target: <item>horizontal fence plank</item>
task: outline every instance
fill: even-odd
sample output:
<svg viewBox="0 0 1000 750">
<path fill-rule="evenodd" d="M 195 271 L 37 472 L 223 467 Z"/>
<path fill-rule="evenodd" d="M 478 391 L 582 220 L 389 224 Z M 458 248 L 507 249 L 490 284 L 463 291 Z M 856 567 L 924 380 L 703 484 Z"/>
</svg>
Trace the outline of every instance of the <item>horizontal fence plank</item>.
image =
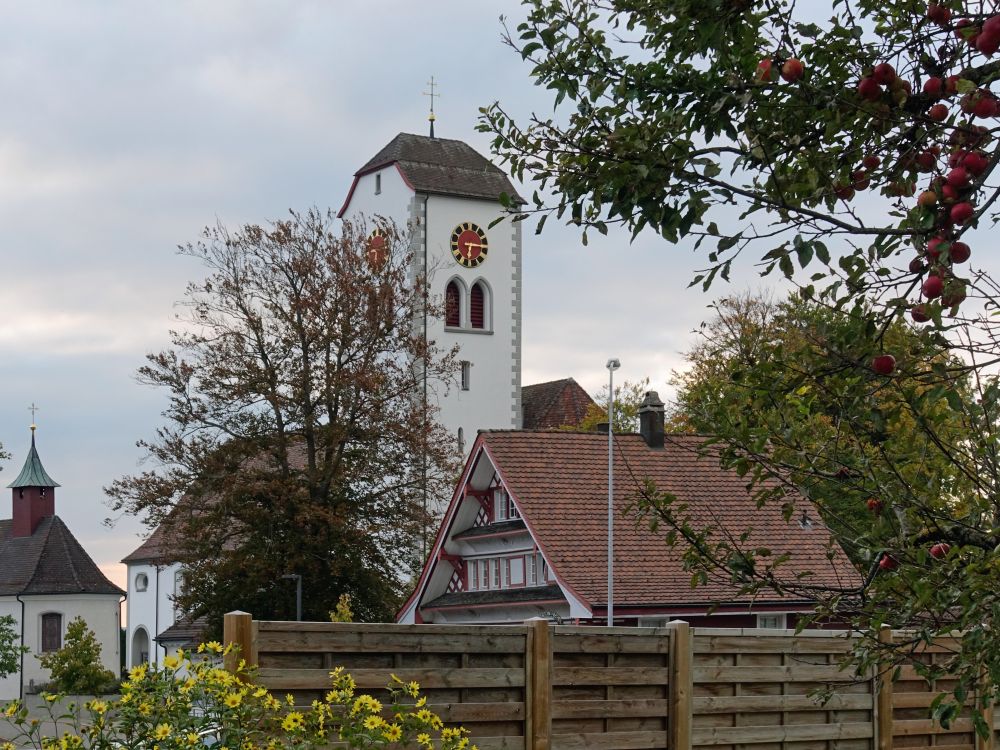
<svg viewBox="0 0 1000 750">
<path fill-rule="evenodd" d="M 417 681 L 422 690 L 438 688 L 473 688 L 524 687 L 524 668 L 468 668 L 436 669 L 352 669 L 350 673 L 359 689 L 365 690 L 385 688 L 395 674 L 403 682 Z M 330 686 L 329 670 L 314 669 L 261 668 L 258 673 L 258 682 L 272 690 L 286 690 L 325 689 Z"/>
<path fill-rule="evenodd" d="M 692 744 L 697 746 L 714 745 L 771 743 L 798 741 L 822 741 L 846 739 L 860 739 L 871 738 L 874 734 L 872 724 L 865 722 L 851 723 L 821 724 L 801 724 L 762 726 L 712 727 L 696 726 L 692 728 Z"/>
<path fill-rule="evenodd" d="M 557 634 L 552 640 L 554 653 L 670 653 L 670 630 L 658 635 L 639 636 L 574 634 Z"/>
<path fill-rule="evenodd" d="M 409 653 L 524 653 L 526 638 L 524 634 L 486 635 L 466 634 L 446 635 L 434 633 L 393 633 L 338 631 L 295 632 L 279 631 L 258 635 L 258 653 L 315 653 L 319 652 L 390 653 L 394 652 Z"/>
<path fill-rule="evenodd" d="M 480 722 L 519 721 L 525 719 L 525 703 L 520 701 L 503 702 L 479 703 L 472 702 L 462 703 L 429 703 L 428 707 L 438 714 L 443 721 L 460 723 L 471 722 Z"/>
<path fill-rule="evenodd" d="M 553 685 L 558 686 L 589 685 L 645 685 L 650 684 L 665 685 L 669 682 L 670 668 L 650 667 L 558 667 L 553 668 Z"/>
<path fill-rule="evenodd" d="M 692 702 L 694 715 L 724 713 L 734 713 L 759 711 L 870 710 L 874 707 L 874 696 L 870 694 L 835 694 L 825 703 L 806 695 L 729 696 L 721 697 L 694 697 Z"/>
<path fill-rule="evenodd" d="M 841 655 L 849 652 L 853 643 L 842 636 L 838 638 L 801 638 L 795 635 L 781 636 L 718 635 L 708 636 L 701 634 L 699 629 L 694 629 L 693 648 L 695 654 L 703 653 L 720 654 L 767 653 L 806 654 L 828 653 Z"/>
<path fill-rule="evenodd" d="M 635 731 L 627 732 L 582 733 L 568 734 L 554 734 L 551 738 L 551 750 L 603 750 L 607 748 L 614 748 L 618 750 L 638 750 L 650 748 L 665 748 L 667 744 L 667 733 L 663 731 Z"/>
<path fill-rule="evenodd" d="M 552 719 L 595 718 L 625 718 L 648 717 L 666 717 L 669 710 L 669 701 L 665 699 L 632 699 L 628 700 L 558 700 L 552 702 Z"/>
<path fill-rule="evenodd" d="M 864 680 L 836 666 L 800 664 L 802 665 L 768 666 L 696 666 L 693 670 L 693 683 L 794 682 L 860 682 Z"/>
<path fill-rule="evenodd" d="M 950 728 L 945 729 L 931 719 L 910 719 L 902 720 L 896 718 L 893 722 L 893 736 L 904 737 L 902 736 L 953 734 L 969 733 L 974 731 L 972 720 L 967 718 L 962 718 L 952 721 Z"/>
<path fill-rule="evenodd" d="M 500 737 L 476 737 L 473 742 L 481 750 L 525 750 L 524 736 L 502 736 Z"/>
<path fill-rule="evenodd" d="M 457 625 L 372 623 L 299 622 L 292 621 L 257 621 L 259 634 L 283 632 L 328 632 L 340 630 L 386 634 L 435 634 L 443 636 L 453 636 L 466 634 L 489 635 L 500 635 L 523 634 L 527 631 L 524 625 Z"/>
</svg>

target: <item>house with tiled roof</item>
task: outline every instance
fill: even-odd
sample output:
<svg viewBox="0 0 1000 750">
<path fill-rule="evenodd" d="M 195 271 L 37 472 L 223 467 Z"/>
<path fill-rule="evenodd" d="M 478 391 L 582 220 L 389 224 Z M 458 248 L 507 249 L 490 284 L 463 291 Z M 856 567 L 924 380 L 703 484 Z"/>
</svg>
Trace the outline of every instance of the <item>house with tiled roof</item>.
<svg viewBox="0 0 1000 750">
<path fill-rule="evenodd" d="M 18 671 L 0 680 L 0 700 L 16 699 L 48 681 L 49 675 L 39 662 L 38 655 L 61 649 L 67 624 L 79 616 L 95 634 L 100 645 L 103 666 L 118 675 L 119 670 L 120 603 L 125 593 L 107 579 L 55 511 L 55 489 L 60 486 L 46 472 L 37 453 L 33 424 L 31 446 L 20 473 L 8 486 L 12 492 L 12 517 L 0 520 L 0 616 L 13 616 L 19 644 L 28 648 Z"/>
<path fill-rule="evenodd" d="M 596 405 L 592 397 L 572 377 L 563 379 L 522 386 L 522 395 L 523 429 L 540 430 L 579 425 L 585 418 L 590 407 Z"/>
<path fill-rule="evenodd" d="M 396 618 L 403 623 L 507 623 L 540 616 L 564 622 L 606 624 L 608 611 L 608 435 L 599 432 L 527 431 L 481 431 L 470 454 L 418 584 Z M 720 468 L 717 456 L 706 454 L 703 436 L 664 434 L 663 403 L 650 391 L 640 411 L 640 433 L 614 435 L 613 615 L 615 625 L 658 625 L 670 619 L 684 619 L 694 624 L 727 627 L 792 627 L 800 614 L 810 610 L 811 602 L 798 596 L 761 593 L 752 598 L 740 593 L 739 586 L 723 576 L 693 588 L 682 560 L 683 547 L 666 545 L 663 532 L 655 533 L 627 511 L 646 479 L 685 505 L 695 527 L 714 527 L 714 534 L 739 534 L 752 527 L 749 543 L 790 557 L 784 568 L 789 574 L 809 571 L 812 585 L 837 585 L 856 576 L 844 556 L 828 557 L 830 534 L 804 500 L 792 519 L 786 520 L 780 507 L 757 508 L 743 477 Z"/>
</svg>

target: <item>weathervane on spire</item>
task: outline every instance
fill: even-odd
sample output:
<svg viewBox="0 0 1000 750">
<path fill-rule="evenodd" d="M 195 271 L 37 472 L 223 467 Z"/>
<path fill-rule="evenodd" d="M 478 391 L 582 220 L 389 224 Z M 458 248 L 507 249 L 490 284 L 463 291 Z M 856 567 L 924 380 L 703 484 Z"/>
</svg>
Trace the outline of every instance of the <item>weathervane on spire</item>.
<svg viewBox="0 0 1000 750">
<path fill-rule="evenodd" d="M 430 123 L 430 137 L 434 139 L 434 123 L 436 119 L 434 111 L 434 98 L 442 95 L 435 92 L 436 84 L 433 74 L 427 85 L 431 88 L 429 92 L 425 91 L 423 95 L 429 96 L 431 101 L 428 119 Z"/>
</svg>

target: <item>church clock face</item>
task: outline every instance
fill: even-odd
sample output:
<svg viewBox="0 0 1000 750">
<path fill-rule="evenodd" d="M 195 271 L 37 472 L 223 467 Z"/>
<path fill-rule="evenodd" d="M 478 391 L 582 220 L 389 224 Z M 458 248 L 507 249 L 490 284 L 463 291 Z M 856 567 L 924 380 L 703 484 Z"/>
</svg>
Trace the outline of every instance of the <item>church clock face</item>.
<svg viewBox="0 0 1000 750">
<path fill-rule="evenodd" d="M 380 228 L 376 228 L 371 233 L 368 238 L 367 256 L 369 264 L 376 268 L 380 268 L 384 263 L 388 255 L 388 237 L 386 231 Z"/>
<path fill-rule="evenodd" d="M 480 265 L 486 260 L 488 249 L 488 241 L 485 233 L 477 224 L 466 222 L 457 226 L 452 233 L 451 242 L 451 249 L 456 262 L 467 268 L 472 268 Z"/>
</svg>

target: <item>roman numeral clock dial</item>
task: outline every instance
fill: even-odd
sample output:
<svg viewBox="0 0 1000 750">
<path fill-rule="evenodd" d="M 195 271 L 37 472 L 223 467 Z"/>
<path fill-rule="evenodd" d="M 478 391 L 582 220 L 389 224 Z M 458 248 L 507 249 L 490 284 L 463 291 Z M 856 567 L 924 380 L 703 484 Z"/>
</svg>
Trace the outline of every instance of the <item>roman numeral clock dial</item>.
<svg viewBox="0 0 1000 750">
<path fill-rule="evenodd" d="M 472 268 L 480 265 L 486 260 L 488 249 L 488 242 L 485 232 L 477 225 L 471 222 L 466 222 L 457 226 L 452 233 L 451 242 L 452 253 L 457 263 L 467 268 Z"/>
</svg>

